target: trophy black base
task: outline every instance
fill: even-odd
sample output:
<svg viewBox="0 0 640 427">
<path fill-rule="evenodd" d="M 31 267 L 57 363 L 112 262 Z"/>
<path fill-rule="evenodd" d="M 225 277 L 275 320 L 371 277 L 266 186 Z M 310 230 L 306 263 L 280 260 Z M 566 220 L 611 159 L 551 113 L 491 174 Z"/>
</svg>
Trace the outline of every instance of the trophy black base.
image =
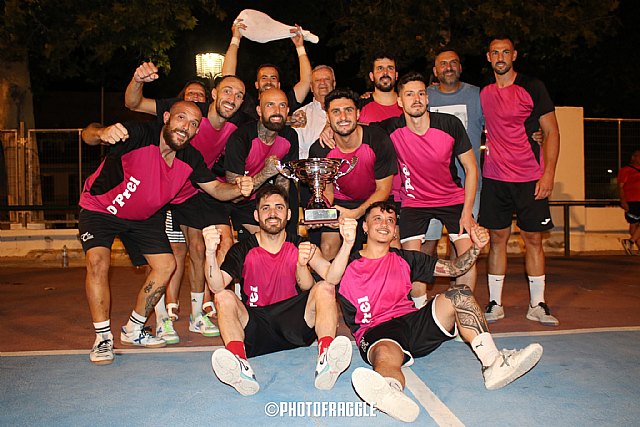
<svg viewBox="0 0 640 427">
<path fill-rule="evenodd" d="M 305 208 L 304 211 L 304 218 L 301 224 L 306 225 L 329 224 L 333 224 L 338 223 L 338 210 L 335 208 Z"/>
</svg>

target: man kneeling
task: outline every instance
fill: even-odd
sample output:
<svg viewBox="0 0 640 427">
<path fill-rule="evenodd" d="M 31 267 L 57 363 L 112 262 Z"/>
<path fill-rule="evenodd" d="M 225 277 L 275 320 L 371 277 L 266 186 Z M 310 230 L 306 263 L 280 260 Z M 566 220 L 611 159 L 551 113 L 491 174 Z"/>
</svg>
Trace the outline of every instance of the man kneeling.
<svg viewBox="0 0 640 427">
<path fill-rule="evenodd" d="M 331 390 L 339 375 L 350 365 L 352 350 L 351 340 L 344 336 L 335 337 L 338 321 L 335 287 L 344 272 L 355 237 L 357 222 L 351 218 L 342 220 L 339 228 L 344 242 L 332 264 L 326 260 L 313 244 L 286 233 L 285 228 L 291 215 L 285 190 L 275 185 L 265 185 L 257 192 L 255 218 L 259 225 L 259 231 L 247 239 L 237 243 L 229 250 L 222 265 L 218 266 L 215 254 L 221 235 L 214 225 L 203 230 L 206 247 L 206 280 L 213 293 L 221 334 L 226 348 L 216 350 L 212 356 L 212 367 L 219 380 L 233 387 L 243 395 L 254 395 L 260 388 L 247 359 L 259 355 L 310 345 L 317 339 L 319 351 L 315 375 L 315 388 Z M 231 291 L 225 289 L 235 279 L 241 279 L 242 301 Z M 313 268 L 325 281 L 316 283 L 309 268 Z"/>
<path fill-rule="evenodd" d="M 442 343 L 455 337 L 459 333 L 463 340 L 471 344 L 471 348 L 481 363 L 486 388 L 491 390 L 504 387 L 533 368 L 540 359 L 543 349 L 539 344 L 532 344 L 524 349 L 516 351 L 504 350 L 498 351 L 489 332 L 483 311 L 477 303 L 470 288 L 465 284 L 454 284 L 442 295 L 438 295 L 420 310 L 416 309 L 409 297 L 413 282 L 433 282 L 435 276 L 455 277 L 464 274 L 475 262 L 481 250 L 490 241 L 487 230 L 475 224 L 469 231 L 473 244 L 471 248 L 453 261 L 436 259 L 417 251 L 390 249 L 396 228 L 396 213 L 394 205 L 382 201 L 370 206 L 365 215 L 364 230 L 368 235 L 365 249 L 353 255 L 340 283 L 338 297 L 347 323 L 355 337 L 363 360 L 373 366 L 373 370 L 358 367 L 351 376 L 354 389 L 363 400 L 395 418 L 406 422 L 415 421 L 420 411 L 418 405 L 403 393 L 405 380 L 400 367 L 413 365 L 413 358 L 425 356 L 438 348 Z"/>
</svg>

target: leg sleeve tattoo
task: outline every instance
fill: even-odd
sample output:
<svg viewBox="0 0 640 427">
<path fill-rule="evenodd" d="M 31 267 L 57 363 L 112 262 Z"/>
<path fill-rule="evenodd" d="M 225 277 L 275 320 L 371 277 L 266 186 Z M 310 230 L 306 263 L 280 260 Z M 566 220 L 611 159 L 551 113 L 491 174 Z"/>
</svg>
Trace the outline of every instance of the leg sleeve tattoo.
<svg viewBox="0 0 640 427">
<path fill-rule="evenodd" d="M 165 286 L 161 286 L 154 290 L 148 295 L 146 296 L 145 301 L 145 317 L 148 317 L 154 309 L 155 306 L 161 298 L 166 292 L 166 284 Z M 146 287 L 144 292 L 149 293 L 146 289 Z"/>
<path fill-rule="evenodd" d="M 445 297 L 451 301 L 455 309 L 457 322 L 459 327 L 474 330 L 478 335 L 489 330 L 482 310 L 475 300 L 472 290 L 466 284 L 454 284 L 444 293 Z"/>
</svg>

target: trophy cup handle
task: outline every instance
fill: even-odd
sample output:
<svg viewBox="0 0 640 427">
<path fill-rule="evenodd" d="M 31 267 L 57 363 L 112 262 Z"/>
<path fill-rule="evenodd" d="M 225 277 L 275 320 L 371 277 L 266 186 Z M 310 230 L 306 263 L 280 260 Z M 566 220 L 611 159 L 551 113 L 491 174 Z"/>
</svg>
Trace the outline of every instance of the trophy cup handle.
<svg viewBox="0 0 640 427">
<path fill-rule="evenodd" d="M 293 179 L 296 183 L 300 179 L 293 173 L 288 172 L 289 170 L 293 172 L 293 168 L 291 167 L 290 162 L 285 162 L 284 164 L 279 161 L 278 161 L 276 165 L 276 168 L 280 174 L 289 179 Z"/>
<path fill-rule="evenodd" d="M 347 174 L 353 170 L 353 169 L 357 164 L 358 160 L 357 156 L 353 156 L 351 160 L 352 161 L 349 161 L 345 159 L 341 159 L 341 162 L 340 167 L 345 163 L 349 165 L 348 169 L 344 172 L 338 172 L 334 178 L 334 182 L 335 182 L 341 177 Z"/>
</svg>

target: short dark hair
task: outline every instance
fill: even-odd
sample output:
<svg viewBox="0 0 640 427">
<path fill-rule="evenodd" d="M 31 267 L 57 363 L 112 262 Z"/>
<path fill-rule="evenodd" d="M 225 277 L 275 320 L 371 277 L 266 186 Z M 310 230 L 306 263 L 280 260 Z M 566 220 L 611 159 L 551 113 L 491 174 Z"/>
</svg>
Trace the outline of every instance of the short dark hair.
<svg viewBox="0 0 640 427">
<path fill-rule="evenodd" d="M 375 65 L 375 61 L 382 59 L 389 59 L 393 61 L 396 65 L 397 67 L 397 62 L 396 57 L 393 53 L 386 51 L 380 51 L 375 53 L 372 57 L 371 62 L 371 67 L 373 71 Z"/>
<path fill-rule="evenodd" d="M 410 82 L 417 81 L 423 82 L 427 88 L 428 84 L 427 81 L 423 74 L 414 71 L 410 71 L 399 78 L 397 83 L 398 91 L 399 92 L 402 90 L 403 86 Z"/>
<path fill-rule="evenodd" d="M 507 34 L 495 34 L 489 38 L 487 45 L 487 48 L 490 49 L 490 46 L 493 41 L 498 40 L 509 40 L 514 47 L 515 50 L 516 40 L 515 41 L 514 38 Z"/>
<path fill-rule="evenodd" d="M 434 65 L 438 56 L 446 52 L 452 52 L 456 54 L 461 60 L 460 53 L 452 46 L 448 46 L 437 50 L 433 58 Z"/>
<path fill-rule="evenodd" d="M 260 201 L 272 195 L 280 195 L 284 200 L 288 209 L 289 205 L 288 196 L 288 192 L 282 187 L 278 185 L 274 184 L 266 183 L 260 187 L 256 193 L 256 210 L 260 203 Z"/>
<path fill-rule="evenodd" d="M 184 95 L 185 97 L 186 90 L 190 85 L 195 84 L 200 85 L 203 89 L 205 93 L 205 99 L 206 101 L 210 101 L 210 96 L 209 91 L 207 87 L 207 85 L 204 81 L 197 79 L 192 79 L 194 80 L 189 80 L 184 86 L 180 92 L 178 93 L 177 98 L 184 100 Z"/>
<path fill-rule="evenodd" d="M 398 212 L 396 206 L 392 203 L 384 200 L 382 201 L 375 202 L 368 207 L 365 212 L 364 216 L 364 220 L 366 221 L 371 211 L 376 208 L 380 208 L 384 212 L 397 214 Z"/>
<path fill-rule="evenodd" d="M 325 110 L 329 111 L 329 106 L 332 100 L 343 98 L 349 99 L 353 101 L 357 109 L 358 105 L 358 95 L 352 90 L 348 88 L 336 88 L 329 93 L 325 97 Z"/>
<path fill-rule="evenodd" d="M 278 66 L 275 65 L 270 63 L 263 63 L 265 64 L 261 64 L 257 69 L 256 74 L 256 80 L 258 80 L 260 70 L 264 68 L 274 68 L 276 71 L 278 75 L 278 79 L 280 79 L 281 73 L 281 71 Z"/>
</svg>

